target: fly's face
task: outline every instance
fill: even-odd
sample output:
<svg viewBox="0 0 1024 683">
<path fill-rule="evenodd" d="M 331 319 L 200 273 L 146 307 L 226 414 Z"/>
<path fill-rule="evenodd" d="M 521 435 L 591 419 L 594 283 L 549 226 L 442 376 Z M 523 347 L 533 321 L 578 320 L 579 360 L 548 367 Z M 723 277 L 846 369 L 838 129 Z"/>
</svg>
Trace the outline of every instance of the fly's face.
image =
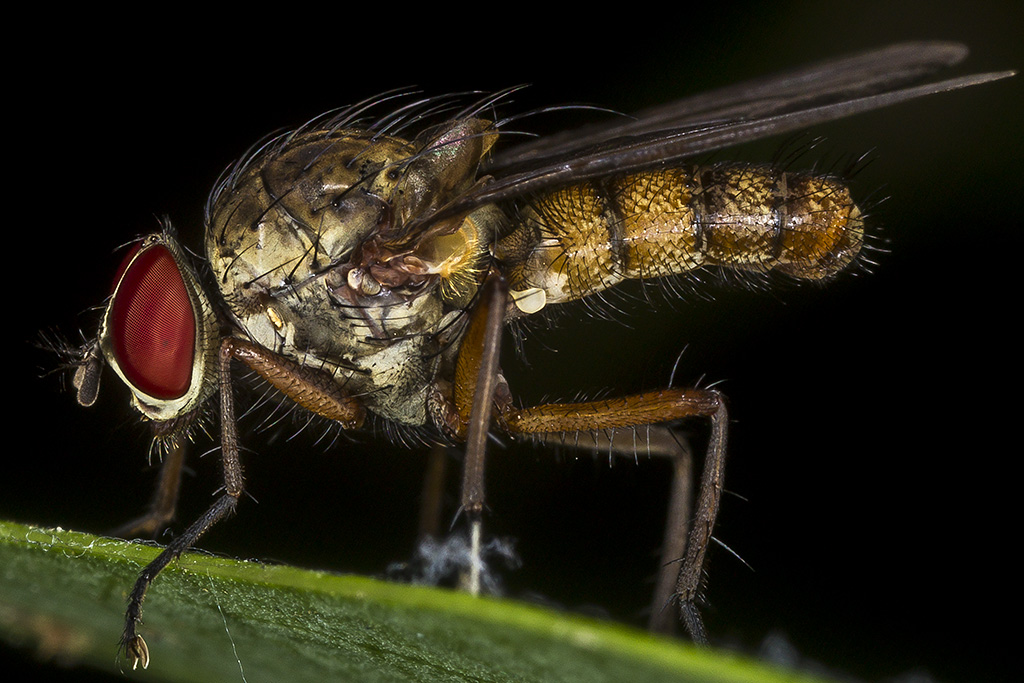
<svg viewBox="0 0 1024 683">
<path fill-rule="evenodd" d="M 209 301 L 186 262 L 171 232 L 167 231 L 144 238 L 132 247 L 119 268 L 103 318 L 96 345 L 86 349 L 74 380 L 80 404 L 91 405 L 96 398 L 102 361 L 98 351 L 131 391 L 133 405 L 143 416 L 157 423 L 173 423 L 192 414 L 213 393 L 217 344 L 217 320 Z"/>
</svg>

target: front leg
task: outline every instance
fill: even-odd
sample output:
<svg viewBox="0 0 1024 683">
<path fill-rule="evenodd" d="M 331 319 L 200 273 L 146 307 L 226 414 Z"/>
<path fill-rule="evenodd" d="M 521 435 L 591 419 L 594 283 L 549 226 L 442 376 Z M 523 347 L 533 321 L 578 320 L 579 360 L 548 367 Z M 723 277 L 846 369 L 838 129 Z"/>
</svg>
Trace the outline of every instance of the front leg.
<svg viewBox="0 0 1024 683">
<path fill-rule="evenodd" d="M 348 429 L 361 425 L 364 414 L 362 405 L 354 399 L 343 394 L 329 376 L 315 369 L 307 368 L 245 340 L 226 338 L 221 342 L 218 372 L 220 397 L 221 453 L 224 492 L 204 514 L 175 539 L 149 564 L 141 571 L 130 594 L 120 648 L 131 661 L 133 670 L 140 664 L 146 669 L 149 662 L 148 646 L 136 629 L 141 622 L 142 604 L 150 584 L 167 565 L 196 543 L 203 534 L 218 522 L 233 513 L 244 488 L 243 470 L 239 458 L 239 449 L 230 371 L 232 360 L 236 358 L 244 362 L 279 390 L 307 409 L 339 422 Z"/>
<path fill-rule="evenodd" d="M 148 510 L 145 514 L 126 523 L 110 532 L 112 536 L 128 539 L 143 537 L 153 538 L 169 524 L 175 516 L 187 448 L 188 435 L 180 432 L 167 437 L 154 436 L 153 448 L 159 448 L 161 461 L 159 476 Z"/>
</svg>

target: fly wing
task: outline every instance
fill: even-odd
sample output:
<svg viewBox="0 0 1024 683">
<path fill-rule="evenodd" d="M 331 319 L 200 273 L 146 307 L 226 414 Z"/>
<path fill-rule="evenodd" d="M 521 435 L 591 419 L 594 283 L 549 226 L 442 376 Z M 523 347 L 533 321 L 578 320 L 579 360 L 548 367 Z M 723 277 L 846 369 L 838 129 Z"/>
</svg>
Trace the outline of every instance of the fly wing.
<svg viewBox="0 0 1024 683">
<path fill-rule="evenodd" d="M 511 199 L 555 187 L 610 174 L 632 172 L 780 134 L 929 95 L 968 87 L 1012 76 L 1013 71 L 976 74 L 915 86 L 907 85 L 942 68 L 956 64 L 966 56 L 968 48 L 956 43 L 925 42 L 900 44 L 716 90 L 647 111 L 633 121 L 589 128 L 524 144 L 496 156 L 485 170 L 492 177 L 438 210 L 420 217 L 410 231 L 450 216 L 464 214 L 478 206 Z"/>
<path fill-rule="evenodd" d="M 493 173 L 501 169 L 561 156 L 622 137 L 640 136 L 669 129 L 698 128 L 717 123 L 758 120 L 896 90 L 942 69 L 953 66 L 965 59 L 969 51 L 962 44 L 942 42 L 914 42 L 898 44 L 867 52 L 831 60 L 717 89 L 643 111 L 624 122 L 620 120 L 565 132 L 522 144 L 495 156 L 489 171 Z"/>
<path fill-rule="evenodd" d="M 659 164 L 679 161 L 692 156 L 775 135 L 796 131 L 810 126 L 932 94 L 960 89 L 1012 76 L 1014 72 L 999 72 L 962 77 L 876 95 L 856 98 L 770 117 L 667 129 L 644 134 L 615 138 L 605 143 L 546 158 L 540 164 L 528 164 L 508 169 L 507 173 L 472 194 L 465 195 L 453 209 L 464 210 L 465 206 L 502 201 L 548 188 L 614 173 L 626 173 L 650 168 Z"/>
</svg>

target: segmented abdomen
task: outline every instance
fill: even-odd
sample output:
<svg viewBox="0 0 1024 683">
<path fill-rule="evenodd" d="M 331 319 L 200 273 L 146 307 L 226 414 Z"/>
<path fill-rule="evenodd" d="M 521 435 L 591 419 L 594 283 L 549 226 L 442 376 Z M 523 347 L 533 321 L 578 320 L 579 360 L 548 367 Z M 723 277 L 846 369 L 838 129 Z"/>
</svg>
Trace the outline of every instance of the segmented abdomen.
<svg viewBox="0 0 1024 683">
<path fill-rule="evenodd" d="M 727 166 L 671 168 L 585 182 L 540 197 L 519 210 L 514 230 L 499 243 L 495 255 L 504 262 L 511 289 L 524 312 L 534 312 L 545 305 L 577 299 L 603 290 L 627 279 L 644 279 L 680 274 L 702 267 L 720 267 L 758 272 L 777 271 L 799 279 L 820 280 L 836 273 L 854 260 L 863 243 L 863 217 L 845 185 L 833 178 L 792 173 L 766 167 L 731 165 Z"/>
</svg>

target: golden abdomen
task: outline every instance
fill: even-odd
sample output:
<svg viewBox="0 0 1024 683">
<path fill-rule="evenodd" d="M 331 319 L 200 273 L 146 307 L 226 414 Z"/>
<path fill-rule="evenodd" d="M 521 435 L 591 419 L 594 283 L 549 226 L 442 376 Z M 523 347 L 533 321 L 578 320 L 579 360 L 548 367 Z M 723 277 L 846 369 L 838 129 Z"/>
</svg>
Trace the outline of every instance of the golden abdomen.
<svg viewBox="0 0 1024 683">
<path fill-rule="evenodd" d="M 776 271 L 799 279 L 820 280 L 836 273 L 854 260 L 863 243 L 863 219 L 846 186 L 837 179 L 785 172 L 772 168 L 732 165 L 728 166 L 670 168 L 593 181 L 567 187 L 537 198 L 519 210 L 513 230 L 499 243 L 495 255 L 505 263 L 512 293 L 532 292 L 534 303 L 519 306 L 526 312 L 596 293 L 628 279 L 647 279 L 680 274 L 702 267 L 717 267 L 756 272 Z"/>
</svg>

